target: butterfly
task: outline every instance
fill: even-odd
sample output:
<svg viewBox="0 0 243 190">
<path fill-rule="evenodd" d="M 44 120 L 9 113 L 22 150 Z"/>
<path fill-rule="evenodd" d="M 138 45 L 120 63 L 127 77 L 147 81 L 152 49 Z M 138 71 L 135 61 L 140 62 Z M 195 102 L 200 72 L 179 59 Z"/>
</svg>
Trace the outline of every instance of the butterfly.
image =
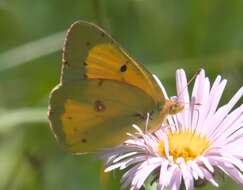
<svg viewBox="0 0 243 190">
<path fill-rule="evenodd" d="M 62 66 L 60 82 L 50 93 L 49 108 L 49 120 L 50 126 L 58 142 L 67 150 L 73 153 L 85 153 L 94 152 L 101 149 L 112 147 L 121 143 L 127 138 L 127 133 L 133 132 L 132 124 L 144 124 L 148 114 L 150 115 L 150 130 L 156 130 L 169 114 L 175 114 L 183 110 L 184 106 L 177 101 L 165 98 L 158 83 L 151 73 L 141 64 L 134 60 L 115 40 L 102 29 L 96 25 L 91 23 L 80 21 L 73 23 L 67 32 L 64 44 L 62 62 Z"/>
</svg>

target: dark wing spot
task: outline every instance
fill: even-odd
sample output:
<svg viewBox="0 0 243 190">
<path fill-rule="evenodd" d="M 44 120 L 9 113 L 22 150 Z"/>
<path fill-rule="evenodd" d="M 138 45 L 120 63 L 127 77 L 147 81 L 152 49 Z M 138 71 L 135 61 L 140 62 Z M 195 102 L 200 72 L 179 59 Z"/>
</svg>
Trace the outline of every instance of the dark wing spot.
<svg viewBox="0 0 243 190">
<path fill-rule="evenodd" d="M 72 117 L 70 116 L 66 117 L 70 120 L 72 120 Z"/>
<path fill-rule="evenodd" d="M 66 60 L 64 60 L 63 63 L 64 65 L 68 65 L 68 61 Z"/>
<path fill-rule="evenodd" d="M 83 64 L 85 66 L 89 65 L 87 63 L 87 62 L 84 61 Z"/>
<path fill-rule="evenodd" d="M 146 120 L 146 114 L 142 113 L 137 113 L 139 112 L 135 113 L 134 112 L 133 116 L 141 120 Z"/>
<path fill-rule="evenodd" d="M 153 120 L 153 117 L 152 116 L 154 115 L 154 111 L 153 109 L 150 113 L 150 120 Z"/>
<path fill-rule="evenodd" d="M 96 100 L 94 105 L 94 109 L 98 112 L 101 112 L 105 110 L 106 109 L 104 104 L 99 100 Z"/>
<path fill-rule="evenodd" d="M 82 139 L 81 140 L 82 143 L 86 143 L 87 141 L 88 140 L 84 138 Z"/>
<path fill-rule="evenodd" d="M 127 66 L 126 65 L 122 65 L 120 68 L 120 72 L 125 72 L 127 70 Z"/>
<path fill-rule="evenodd" d="M 148 114 L 146 113 L 141 113 L 137 112 L 132 115 L 140 120 L 144 120 L 143 121 L 147 120 Z M 152 118 L 153 112 L 152 110 L 149 114 L 149 120 L 154 120 Z"/>
<path fill-rule="evenodd" d="M 105 33 L 103 31 L 101 34 L 102 37 L 105 37 Z"/>
<path fill-rule="evenodd" d="M 105 80 L 99 80 L 98 82 L 98 86 L 102 86 L 104 81 Z"/>
<path fill-rule="evenodd" d="M 84 79 L 87 79 L 88 77 L 86 73 L 84 73 L 83 76 Z"/>
</svg>

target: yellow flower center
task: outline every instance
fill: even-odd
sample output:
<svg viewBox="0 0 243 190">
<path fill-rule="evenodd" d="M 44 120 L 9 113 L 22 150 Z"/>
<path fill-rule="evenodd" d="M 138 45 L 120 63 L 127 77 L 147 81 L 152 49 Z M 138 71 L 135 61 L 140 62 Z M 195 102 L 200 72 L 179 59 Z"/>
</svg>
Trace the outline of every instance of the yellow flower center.
<svg viewBox="0 0 243 190">
<path fill-rule="evenodd" d="M 173 156 L 173 160 L 175 161 L 176 159 L 180 157 L 184 158 L 185 161 L 193 160 L 194 159 L 198 156 L 202 155 L 203 152 L 207 149 L 209 145 L 209 140 L 205 137 L 207 136 L 202 136 L 191 131 L 183 131 L 185 132 L 168 133 L 168 135 L 169 155 Z M 164 141 L 160 141 L 159 146 L 159 150 L 162 156 L 166 156 L 165 152 Z"/>
</svg>

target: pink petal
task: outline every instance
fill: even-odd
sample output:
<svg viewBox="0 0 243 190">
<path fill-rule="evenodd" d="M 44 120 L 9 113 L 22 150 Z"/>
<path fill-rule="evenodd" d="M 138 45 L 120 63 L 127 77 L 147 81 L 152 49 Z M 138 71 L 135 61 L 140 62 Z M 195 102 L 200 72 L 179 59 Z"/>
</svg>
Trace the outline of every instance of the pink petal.
<svg viewBox="0 0 243 190">
<path fill-rule="evenodd" d="M 168 167 L 169 163 L 166 159 L 162 164 L 160 168 L 160 174 L 159 179 L 158 188 L 162 188 L 161 189 L 166 185 L 166 177 L 168 174 Z"/>
<path fill-rule="evenodd" d="M 168 186 L 168 189 L 175 190 L 179 190 L 180 188 L 182 177 L 181 171 L 180 171 L 178 167 L 174 167 L 174 169 L 172 169 L 173 172 L 171 176 L 173 176 L 173 177 Z"/>
<path fill-rule="evenodd" d="M 182 126 L 183 126 L 187 128 L 189 127 L 188 122 L 189 116 L 188 111 L 189 113 L 189 97 L 187 81 L 186 75 L 184 70 L 182 69 L 180 69 L 176 71 L 176 83 L 178 98 L 178 102 L 180 102 L 184 104 L 184 108 L 183 112 L 178 113 L 177 115 L 181 122 L 182 122 Z"/>
<path fill-rule="evenodd" d="M 243 95 L 243 86 L 241 89 L 237 91 L 237 92 L 231 99 L 227 104 L 218 109 L 216 113 L 215 112 L 213 119 L 212 117 L 211 125 L 214 126 L 215 126 L 214 129 L 211 130 L 209 134 L 208 132 L 208 136 L 210 139 L 212 135 L 219 132 L 217 131 L 220 130 L 220 124 L 226 117 L 229 112 L 235 105 L 240 99 Z"/>
<path fill-rule="evenodd" d="M 209 181 L 213 186 L 218 187 L 219 187 L 219 184 L 215 181 L 213 177 L 207 170 L 202 167 L 201 166 L 201 170 L 202 170 L 207 181 Z"/>
</svg>

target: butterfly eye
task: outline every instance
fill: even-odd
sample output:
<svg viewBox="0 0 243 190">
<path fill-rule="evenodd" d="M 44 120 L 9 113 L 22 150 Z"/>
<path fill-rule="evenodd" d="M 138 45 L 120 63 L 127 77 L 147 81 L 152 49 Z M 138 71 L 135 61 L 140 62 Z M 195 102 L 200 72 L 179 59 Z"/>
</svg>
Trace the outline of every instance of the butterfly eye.
<svg viewBox="0 0 243 190">
<path fill-rule="evenodd" d="M 178 105 L 176 104 L 172 106 L 171 109 L 171 114 L 176 114 L 178 109 Z"/>
<path fill-rule="evenodd" d="M 88 47 L 91 45 L 90 42 L 87 41 L 86 44 L 87 48 Z"/>
<path fill-rule="evenodd" d="M 177 113 L 181 112 L 184 108 L 185 107 L 181 104 L 177 102 L 175 104 L 171 106 L 170 111 L 169 111 L 171 115 L 177 114 Z"/>
</svg>

